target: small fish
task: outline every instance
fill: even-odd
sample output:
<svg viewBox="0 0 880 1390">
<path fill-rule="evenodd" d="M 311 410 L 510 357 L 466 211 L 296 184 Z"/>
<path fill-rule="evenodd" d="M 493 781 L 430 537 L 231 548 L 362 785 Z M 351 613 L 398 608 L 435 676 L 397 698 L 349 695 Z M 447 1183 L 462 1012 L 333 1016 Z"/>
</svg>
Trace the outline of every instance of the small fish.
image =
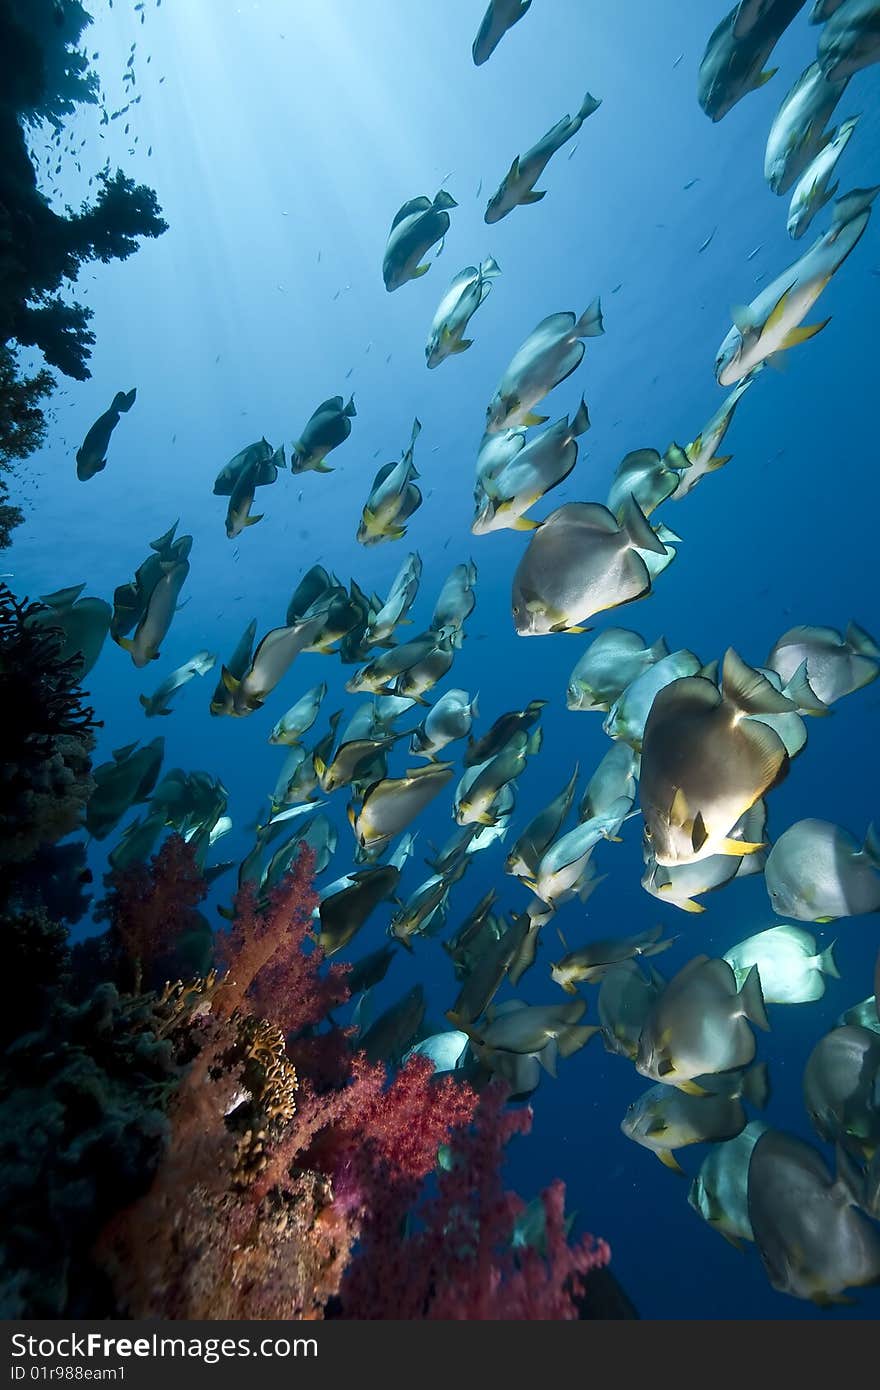
<svg viewBox="0 0 880 1390">
<path fill-rule="evenodd" d="M 422 504 L 422 493 L 414 480 L 420 476 L 413 462 L 414 445 L 422 427 L 419 420 L 415 418 L 412 429 L 410 443 L 399 461 L 386 464 L 376 474 L 366 503 L 356 537 L 361 544 L 370 545 L 401 538 L 406 534 L 406 522 Z"/>
<path fill-rule="evenodd" d="M 515 427 L 544 423 L 547 417 L 534 415 L 533 409 L 552 389 L 575 371 L 583 358 L 585 350 L 584 338 L 601 336 L 604 332 L 600 301 L 596 299 L 578 319 L 573 312 L 562 312 L 550 315 L 540 322 L 519 348 L 509 364 L 487 409 L 486 433 L 493 434 Z"/>
<path fill-rule="evenodd" d="M 505 865 L 506 872 L 521 878 L 532 878 L 537 872 L 541 859 L 557 836 L 569 813 L 573 801 L 578 773 L 577 764 L 570 779 L 562 790 L 528 825 L 519 837 L 509 853 Z"/>
<path fill-rule="evenodd" d="M 746 94 L 762 87 L 778 69 L 765 69 L 765 64 L 781 35 L 802 6 L 805 0 L 740 0 L 718 24 L 709 39 L 699 69 L 697 94 L 700 106 L 714 122 L 721 120 Z"/>
<path fill-rule="evenodd" d="M 454 633 L 456 645 L 460 645 L 460 632 L 465 621 L 473 611 L 476 603 L 475 587 L 477 579 L 477 568 L 472 560 L 455 566 L 444 582 L 434 608 L 430 626 L 439 633 L 444 631 Z"/>
<path fill-rule="evenodd" d="M 766 724 L 751 716 L 793 711 L 793 701 L 776 690 L 764 676 L 747 666 L 731 647 L 724 656 L 721 690 L 703 675 L 677 679 L 657 693 L 644 729 L 640 783 L 640 799 L 646 830 L 656 862 L 662 865 L 690 863 L 717 853 L 740 855 L 756 852 L 761 846 L 731 839 L 730 832 L 744 812 L 787 775 L 790 759 L 780 736 Z"/>
<path fill-rule="evenodd" d="M 783 101 L 771 126 L 765 151 L 764 176 L 773 192 L 781 196 L 790 189 L 833 136 L 825 132 L 826 124 L 845 89 L 848 80 L 830 82 L 816 61 L 804 70 Z"/>
<path fill-rule="evenodd" d="M 721 456 L 716 452 L 721 444 L 732 421 L 737 404 L 752 384 L 754 377 L 749 376 L 735 386 L 699 435 L 682 451 L 684 458 L 679 455 L 670 460 L 678 470 L 679 481 L 670 495 L 670 500 L 679 500 L 688 495 L 707 474 L 717 471 L 730 461 L 731 455 Z"/>
<path fill-rule="evenodd" d="M 744 1131 L 748 1121 L 743 1100 L 762 1108 L 769 1098 L 765 1063 L 760 1063 L 746 1071 L 734 1071 L 722 1077 L 702 1078 L 704 1094 L 687 1094 L 668 1085 L 659 1084 L 651 1087 L 630 1106 L 620 1128 L 627 1137 L 654 1152 L 663 1165 L 679 1173 L 683 1171 L 674 1154 L 677 1149 L 694 1144 L 732 1140 Z"/>
<path fill-rule="evenodd" d="M 327 682 L 322 682 L 305 693 L 286 713 L 275 725 L 268 740 L 271 744 L 292 745 L 298 743 L 315 722 L 322 702 L 327 692 Z"/>
<path fill-rule="evenodd" d="M 735 1137 L 714 1145 L 702 1164 L 690 1187 L 688 1197 L 689 1205 L 715 1230 L 737 1249 L 742 1249 L 741 1242 L 754 1240 L 748 1213 L 748 1172 L 752 1151 L 758 1139 L 768 1128 L 762 1121 L 752 1121 Z"/>
<path fill-rule="evenodd" d="M 647 670 L 669 654 L 665 639 L 661 637 L 650 647 L 638 633 L 618 628 L 609 628 L 594 639 L 586 649 L 573 670 L 567 686 L 566 701 L 568 710 L 585 711 L 607 711 L 630 685 Z"/>
<path fill-rule="evenodd" d="M 59 660 L 64 661 L 77 661 L 78 679 L 84 677 L 96 664 L 109 630 L 112 619 L 112 608 L 106 601 L 93 597 L 81 598 L 84 583 L 41 596 L 40 602 L 46 610 L 37 612 L 29 618 L 28 622 L 62 630 L 65 639 L 59 650 Z"/>
<path fill-rule="evenodd" d="M 308 471 L 328 472 L 332 471 L 324 461 L 328 453 L 337 447 L 349 437 L 352 427 L 351 421 L 357 414 L 352 396 L 345 405 L 342 396 L 336 396 L 321 403 L 315 410 L 304 428 L 300 437 L 292 446 L 291 472 L 296 474 Z"/>
<path fill-rule="evenodd" d="M 319 907 L 320 929 L 317 936 L 317 943 L 327 956 L 334 954 L 348 944 L 361 929 L 378 906 L 394 895 L 400 876 L 400 870 L 390 865 L 381 865 L 357 871 L 351 875 L 349 885 L 338 892 L 322 898 Z M 350 986 L 350 977 L 345 978 L 353 995 L 356 991 Z"/>
<path fill-rule="evenodd" d="M 833 137 L 821 148 L 801 175 L 792 192 L 787 225 L 790 237 L 800 239 L 811 224 L 816 213 L 834 197 L 839 187 L 839 183 L 829 184 L 836 166 L 858 122 L 858 116 L 841 123 Z"/>
<path fill-rule="evenodd" d="M 661 925 L 632 936 L 598 941 L 569 952 L 558 962 L 550 965 L 551 978 L 569 994 L 575 994 L 577 985 L 585 983 L 597 983 L 603 980 L 610 969 L 627 960 L 656 955 L 670 947 L 677 938 L 671 937 L 661 941 L 663 929 Z"/>
<path fill-rule="evenodd" d="M 841 918 L 866 914 L 880 910 L 880 839 L 873 825 L 869 826 L 863 846 L 847 831 L 829 822 L 815 819 L 806 819 L 795 823 L 776 840 L 765 864 L 765 882 L 772 909 L 780 915 L 798 920 L 825 923 Z"/>
<path fill-rule="evenodd" d="M 431 266 L 420 262 L 429 249 L 444 237 L 450 226 L 449 210 L 458 204 L 447 191 L 440 189 L 433 201 L 424 195 L 410 200 L 399 209 L 392 223 L 383 263 L 383 278 L 387 292 L 392 292 L 408 282 L 425 275 Z"/>
<path fill-rule="evenodd" d="M 754 1147 L 748 1169 L 748 1216 L 763 1267 L 773 1288 L 824 1307 L 841 1302 L 844 1289 L 880 1282 L 880 1236 L 858 1209 L 862 1194 L 851 1164 L 839 1147 L 837 1153 L 837 1178 L 833 1179 L 818 1151 L 801 1140 L 779 1131 L 769 1130 L 760 1135 Z"/>
<path fill-rule="evenodd" d="M 818 1000 L 825 994 L 825 975 L 836 979 L 840 977 L 833 955 L 833 944 L 818 952 L 815 937 L 800 928 L 786 924 L 765 930 L 735 945 L 723 957 L 733 968 L 738 984 L 742 983 L 753 964 L 758 968 L 765 1003 L 793 1004 Z"/>
<path fill-rule="evenodd" d="M 638 1072 L 649 1079 L 699 1095 L 704 1088 L 695 1084 L 695 1079 L 748 1066 L 754 1060 L 756 1045 L 751 1023 L 765 1030 L 769 1029 L 757 969 L 753 965 L 739 990 L 732 967 L 726 961 L 701 955 L 692 960 L 665 986 L 642 1027 L 635 1066 Z"/>
<path fill-rule="evenodd" d="M 582 632 L 584 623 L 595 614 L 642 597 L 651 590 L 651 574 L 641 551 L 652 551 L 666 557 L 666 549 L 631 496 L 623 500 L 621 524 L 606 507 L 593 503 L 568 503 L 554 511 L 534 533 L 513 577 L 511 602 L 514 625 L 519 636 L 534 636 L 562 632 Z"/>
<path fill-rule="evenodd" d="M 826 81 L 842 81 L 868 66 L 880 61 L 880 17 L 876 0 L 846 0 L 831 11 L 819 38 L 818 56 Z"/>
<path fill-rule="evenodd" d="M 77 476 L 80 481 L 87 481 L 105 468 L 111 435 L 118 424 L 122 413 L 128 413 L 136 399 L 136 388 L 126 392 L 117 392 L 109 409 L 96 420 L 89 430 L 76 456 Z"/>
<path fill-rule="evenodd" d="M 698 254 L 703 252 L 711 243 L 717 230 L 716 226 L 698 248 Z"/>
<path fill-rule="evenodd" d="M 734 325 L 721 345 L 716 356 L 716 378 L 721 386 L 733 385 L 766 360 L 815 336 L 829 322 L 803 327 L 802 321 L 834 274 L 858 243 L 869 221 L 872 202 L 879 186 L 868 190 L 855 190 L 835 202 L 831 226 L 799 260 L 769 285 L 746 307 L 734 309 Z"/>
<path fill-rule="evenodd" d="M 538 191 L 534 187 L 552 156 L 579 131 L 585 120 L 601 106 L 601 100 L 594 97 L 588 92 L 575 116 L 566 115 L 558 122 L 531 148 L 524 154 L 516 157 L 500 186 L 490 199 L 483 219 L 488 225 L 498 222 L 517 206 L 535 203 L 544 198 L 546 190 Z"/>
<path fill-rule="evenodd" d="M 454 277 L 434 316 L 425 350 L 427 366 L 432 369 L 441 364 L 448 356 L 461 353 L 471 346 L 473 340 L 463 337 L 471 318 L 491 291 L 493 281 L 502 272 L 494 259 L 490 256 L 478 267 L 468 266 Z"/>
<path fill-rule="evenodd" d="M 578 894 L 585 900 L 595 888 L 596 882 L 588 871 L 589 862 L 596 845 L 603 839 L 613 839 L 617 836 L 623 821 L 629 813 L 632 803 L 629 798 L 623 798 L 612 804 L 604 814 L 583 822 L 553 842 L 542 857 L 532 880 L 527 884 L 541 901 L 554 910 Z"/>
<path fill-rule="evenodd" d="M 396 835 L 406 828 L 452 778 L 454 769 L 452 763 L 436 763 L 409 771 L 399 778 L 379 780 L 366 791 L 360 810 L 356 814 L 353 807 L 349 806 L 349 820 L 360 847 L 374 856 Z"/>
<path fill-rule="evenodd" d="M 168 715 L 172 712 L 169 702 L 174 693 L 196 676 L 202 676 L 212 669 L 216 663 L 216 655 L 204 650 L 199 652 L 191 659 L 173 671 L 160 685 L 151 697 L 139 694 L 139 701 L 143 707 L 147 716 Z"/>
<path fill-rule="evenodd" d="M 472 47 L 473 64 L 480 66 L 487 61 L 503 37 L 526 13 L 530 7 L 532 0 L 490 0 Z"/>
<path fill-rule="evenodd" d="M 465 690 L 451 688 L 434 705 L 411 737 L 410 750 L 413 754 L 436 761 L 437 754 L 451 743 L 467 736 L 478 713 L 478 696 L 471 698 Z"/>
<path fill-rule="evenodd" d="M 806 662 L 806 678 L 817 699 L 827 706 L 869 684 L 880 675 L 880 645 L 858 624 L 850 622 L 843 635 L 830 627 L 802 626 L 791 628 L 777 640 L 767 659 L 767 665 L 776 671 L 783 681 L 792 681 L 802 664 Z"/>
<path fill-rule="evenodd" d="M 877 1103 L 877 1078 L 880 1073 L 880 1036 L 876 1031 L 856 1025 L 833 1028 L 819 1040 L 808 1057 L 803 1074 L 803 1093 L 805 1108 L 818 1135 L 830 1144 L 840 1144 L 862 1162 L 869 1162 L 880 1145 L 880 1107 Z"/>
<path fill-rule="evenodd" d="M 475 515 L 471 528 L 473 533 L 480 535 L 503 529 L 534 530 L 539 523 L 525 518 L 524 513 L 572 473 L 578 458 L 578 439 L 590 426 L 589 415 L 584 399 L 571 420 L 566 415 L 517 452 L 504 467 L 494 472 L 490 479 L 480 481 L 475 491 Z"/>
</svg>

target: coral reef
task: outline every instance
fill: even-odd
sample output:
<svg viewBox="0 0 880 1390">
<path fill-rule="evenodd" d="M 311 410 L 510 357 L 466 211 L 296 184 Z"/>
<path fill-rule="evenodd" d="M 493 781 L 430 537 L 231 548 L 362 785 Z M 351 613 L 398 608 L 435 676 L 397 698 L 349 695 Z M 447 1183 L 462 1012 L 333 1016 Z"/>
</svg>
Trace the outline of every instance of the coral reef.
<svg viewBox="0 0 880 1390">
<path fill-rule="evenodd" d="M 365 1319 L 511 1320 L 574 1320 L 580 1318 L 585 1276 L 607 1264 L 611 1254 L 605 1242 L 586 1236 L 573 1248 L 566 1241 L 563 1183 L 555 1181 L 542 1195 L 545 1212 L 546 1255 L 529 1246 L 513 1248 L 514 1222 L 526 1205 L 515 1194 L 504 1191 L 501 1174 L 504 1147 L 513 1135 L 530 1131 L 531 1111 L 504 1111 L 507 1089 L 494 1083 L 483 1092 L 473 1127 L 458 1131 L 448 1160 L 438 1171 L 437 1192 L 409 1219 L 418 1223 L 405 1240 L 400 1239 L 400 1213 L 390 1209 L 372 1225 L 359 1258 L 352 1263 L 341 1290 L 341 1316 Z"/>
<path fill-rule="evenodd" d="M 156 237 L 167 229 L 153 189 L 135 183 L 121 172 L 100 171 L 98 197 L 75 212 L 55 213 L 40 190 L 27 142 L 27 130 L 46 120 L 58 130 L 78 104 L 98 100 L 98 84 L 85 53 L 76 48 L 91 18 L 79 0 L 0 0 L 0 301 L 0 469 L 25 456 L 43 441 L 45 424 L 40 402 L 52 389 L 53 379 L 47 371 L 24 377 L 9 344 L 38 348 L 50 365 L 79 381 L 89 377 L 88 361 L 95 338 L 89 327 L 91 311 L 78 302 L 66 303 L 59 291 L 65 282 L 74 281 L 85 263 L 125 259 L 137 250 L 139 237 Z M 8 542 L 9 532 L 20 519 L 19 510 L 5 501 L 6 484 L 0 485 L 0 548 Z"/>
<path fill-rule="evenodd" d="M 111 1212 L 144 1190 L 159 1156 L 167 1130 L 163 1109 L 176 1080 L 174 1035 L 192 1002 L 181 989 L 166 992 L 164 996 L 122 997 L 111 983 L 102 984 L 79 1006 L 65 998 L 65 969 L 70 965 L 59 929 L 34 913 L 11 922 L 2 921 L 2 938 L 7 960 L 16 959 L 16 1006 L 4 1019 L 4 1045 L 0 1061 L 0 1314 L 6 1318 L 106 1315 L 114 1310 L 110 1292 L 89 1254 L 95 1237 Z"/>
<path fill-rule="evenodd" d="M 323 953 L 308 941 L 315 896 L 311 884 L 313 854 L 303 845 L 296 865 L 260 908 L 249 889 L 238 896 L 234 925 L 218 945 L 225 973 L 207 983 L 189 1040 L 196 1051 L 169 1110 L 170 1140 L 149 1193 L 110 1220 L 97 1248 L 126 1315 L 177 1319 L 371 1317 L 578 1317 L 584 1276 L 607 1261 L 607 1247 L 588 1238 L 572 1249 L 565 1239 L 562 1186 L 555 1185 L 545 1194 L 547 1255 L 510 1248 L 514 1219 L 524 1205 L 500 1186 L 501 1149 L 513 1132 L 529 1127 L 527 1112 L 503 1114 L 505 1092 L 489 1088 L 471 1130 L 478 1099 L 470 1087 L 448 1076 L 437 1079 L 427 1058 L 412 1058 L 390 1081 L 382 1063 L 370 1063 L 340 1028 L 320 1023 L 345 994 L 345 967 L 323 972 Z M 449 1171 L 440 1170 L 438 1196 L 417 1207 L 424 1184 L 450 1140 L 455 1154 Z"/>
<path fill-rule="evenodd" d="M 95 921 L 110 921 L 111 940 L 106 944 L 117 956 L 119 981 L 138 993 L 142 987 L 159 989 L 165 980 L 204 973 L 210 963 L 212 940 L 211 928 L 196 909 L 208 890 L 204 879 L 197 867 L 194 848 L 175 833 L 167 839 L 148 865 L 136 863 L 107 875 L 111 890 L 94 912 Z"/>
<path fill-rule="evenodd" d="M 55 629 L 31 625 L 28 620 L 40 606 L 17 600 L 6 585 L 0 585 L 0 706 L 3 710 L 0 755 L 0 890 L 7 898 L 14 866 L 28 860 L 43 845 L 50 844 L 79 827 L 92 786 L 90 773 L 96 723 L 92 708 L 85 706 L 76 679 L 76 662 L 59 659 L 63 636 Z"/>
</svg>

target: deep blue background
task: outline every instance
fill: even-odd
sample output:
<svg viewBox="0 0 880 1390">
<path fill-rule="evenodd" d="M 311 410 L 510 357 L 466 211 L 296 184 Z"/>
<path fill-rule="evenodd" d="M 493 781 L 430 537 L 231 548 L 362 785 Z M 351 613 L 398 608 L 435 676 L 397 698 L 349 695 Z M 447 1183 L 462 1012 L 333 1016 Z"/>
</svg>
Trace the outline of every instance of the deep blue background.
<svg viewBox="0 0 880 1390">
<path fill-rule="evenodd" d="M 546 697 L 545 746 L 520 781 L 514 833 L 563 785 L 578 758 L 584 783 L 607 747 L 599 717 L 566 712 L 563 692 L 584 638 L 516 639 L 509 618 L 509 578 L 526 541 L 518 534 L 470 535 L 472 477 L 485 406 L 512 352 L 541 317 L 602 298 L 607 334 L 588 344 L 584 365 L 546 403 L 552 419 L 575 409 L 583 390 L 593 422 L 574 475 L 549 501 L 604 499 L 616 463 L 630 449 L 692 439 L 722 400 L 712 366 L 731 313 L 799 254 L 786 232 L 787 198 L 775 198 L 761 177 L 766 133 L 782 96 L 814 54 L 817 34 L 802 12 L 774 54 L 780 75 L 713 126 L 695 101 L 696 72 L 706 39 L 726 7 L 718 1 L 539 0 L 481 69 L 469 55 L 484 0 L 262 0 L 188 0 L 142 11 L 116 0 L 87 36 L 112 111 L 126 100 L 121 78 L 133 41 L 138 107 L 105 127 L 91 110 L 70 125 L 83 174 L 67 161 L 54 197 L 76 205 L 105 157 L 155 186 L 172 230 L 125 265 L 97 266 L 77 289 L 96 312 L 93 380 L 61 391 L 49 442 L 29 471 L 29 516 L 7 561 L 17 591 L 35 594 L 80 581 L 109 600 L 176 516 L 195 539 L 184 607 L 152 669 L 140 673 L 110 641 L 87 684 L 105 724 L 97 756 L 133 739 L 166 735 L 168 767 L 208 768 L 227 783 L 235 829 L 216 852 L 241 857 L 284 754 L 265 742 L 274 721 L 312 683 L 330 681 L 325 713 L 339 707 L 347 668 L 322 656 L 303 656 L 264 709 L 245 721 L 208 718 L 213 674 L 182 691 L 171 719 L 146 721 L 136 697 L 203 646 L 226 658 L 252 615 L 261 632 L 280 623 L 296 580 L 315 562 L 384 592 L 408 549 L 420 551 L 425 569 L 412 632 L 425 625 L 448 568 L 471 556 L 479 566 L 478 605 L 448 682 L 480 693 L 481 731 L 503 710 Z M 715 658 L 729 645 L 760 663 L 778 634 L 796 622 L 877 627 L 876 343 L 880 256 L 876 219 L 819 306 L 833 321 L 817 340 L 791 353 L 786 372 L 765 371 L 744 400 L 724 447 L 735 460 L 661 517 L 685 539 L 650 601 L 602 618 Z M 511 1146 L 509 1178 L 528 1197 L 559 1174 L 585 1226 L 609 1238 L 618 1274 L 645 1317 L 877 1317 L 880 1292 L 859 1293 L 857 1307 L 824 1313 L 770 1290 L 754 1251 L 738 1256 L 687 1207 L 687 1184 L 621 1135 L 618 1123 L 643 1080 L 595 1041 L 535 1094 L 533 1135 Z M 575 901 L 558 918 L 570 944 L 661 922 L 681 938 L 660 964 L 671 971 L 699 951 L 717 954 L 773 921 L 760 877 L 710 897 L 701 918 L 664 908 L 641 890 L 640 824 L 630 821 L 622 845 L 600 845 L 596 863 L 609 876 L 585 910 Z M 809 746 L 770 800 L 772 834 L 804 815 L 827 817 L 861 835 L 876 808 L 879 686 L 872 686 L 810 726 Z M 351 438 L 331 459 L 335 473 L 281 479 L 257 497 L 266 519 L 232 543 L 224 535 L 225 501 L 210 494 L 217 469 L 260 434 L 289 447 L 320 399 L 353 390 L 358 412 Z M 804 1058 L 838 1013 L 870 992 L 877 917 L 838 924 L 840 979 L 818 1004 L 772 1009 L 772 1033 L 759 1039 L 773 1079 L 768 1122 L 811 1138 L 799 1087 Z M 458 201 L 443 254 L 427 276 L 388 296 L 380 276 L 385 239 L 397 207 L 444 182 Z M 401 453 L 416 412 L 424 426 L 416 451 L 425 499 L 403 543 L 364 550 L 353 536 L 376 467 Z M 589 89 L 603 104 L 542 176 L 546 199 L 486 228 L 482 210 L 512 161 L 565 112 L 574 112 Z M 474 348 L 428 373 L 423 348 L 435 307 L 454 272 L 492 253 L 504 271 L 472 325 Z M 855 77 L 834 118 L 863 114 L 840 166 L 843 189 L 880 182 L 878 68 Z M 138 401 L 113 438 L 107 470 L 83 486 L 72 457 L 87 428 L 118 390 L 138 386 Z M 439 1026 L 455 986 L 440 943 L 427 941 L 388 973 L 380 1003 L 422 978 Z M 526 891 L 502 874 L 503 848 L 478 857 L 453 894 L 449 930 L 492 884 L 506 908 L 523 907 Z M 406 891 L 427 875 L 421 858 L 450 832 L 450 792 L 422 818 Z M 552 925 L 520 995 L 537 1004 L 559 997 L 546 971 L 560 949 Z M 340 845 L 325 882 L 352 867 L 343 791 L 328 806 L 340 825 Z M 378 912 L 357 945 L 379 945 L 387 918 Z M 97 874 L 116 836 L 92 850 Z M 680 1155 L 693 1173 L 704 1151 Z"/>
</svg>

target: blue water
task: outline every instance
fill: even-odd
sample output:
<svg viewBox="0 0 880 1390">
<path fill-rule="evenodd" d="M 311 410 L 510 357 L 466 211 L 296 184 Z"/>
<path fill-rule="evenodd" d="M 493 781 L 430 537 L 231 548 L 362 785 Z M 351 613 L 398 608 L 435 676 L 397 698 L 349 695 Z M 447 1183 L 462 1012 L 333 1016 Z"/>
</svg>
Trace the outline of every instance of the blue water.
<svg viewBox="0 0 880 1390">
<path fill-rule="evenodd" d="M 513 352 L 541 317 L 602 299 L 606 331 L 545 405 L 554 420 L 587 398 L 593 423 L 574 474 L 536 511 L 540 517 L 565 500 L 604 500 L 616 464 L 629 449 L 691 440 L 723 399 L 712 366 L 733 305 L 747 302 L 801 252 L 786 234 L 787 197 L 774 197 L 761 175 L 766 134 L 782 96 L 815 53 L 816 32 L 801 13 L 774 52 L 780 75 L 713 125 L 696 104 L 696 68 L 724 1 L 540 0 L 480 69 L 469 55 L 484 0 L 306 0 L 148 2 L 144 20 L 118 0 L 88 34 L 110 107 L 124 104 L 121 76 L 133 41 L 140 106 L 103 128 L 94 109 L 78 113 L 70 131 L 89 142 L 82 180 L 68 167 L 55 200 L 77 204 L 89 169 L 105 158 L 156 189 L 171 230 L 127 262 L 88 270 L 77 292 L 96 313 L 92 380 L 62 388 L 47 446 L 31 463 L 30 511 L 5 562 L 18 592 L 36 594 L 80 582 L 109 600 L 175 518 L 195 537 L 183 608 L 151 669 L 140 673 L 110 640 L 86 685 L 104 723 L 96 760 L 128 741 L 166 736 L 165 768 L 208 769 L 228 786 L 234 827 L 213 857 L 241 858 L 284 755 L 265 741 L 274 722 L 305 689 L 323 678 L 331 685 L 313 739 L 332 710 L 357 705 L 341 688 L 351 669 L 320 655 L 303 655 L 263 710 L 243 721 L 208 717 L 215 672 L 179 692 L 171 718 L 147 721 L 136 698 L 202 647 L 226 659 L 251 616 L 261 633 L 282 622 L 292 588 L 314 562 L 384 594 L 407 550 L 418 550 L 425 567 L 411 633 L 427 625 L 440 584 L 453 565 L 472 556 L 478 567 L 477 606 L 448 682 L 480 694 L 480 733 L 499 713 L 545 697 L 544 746 L 520 780 L 512 838 L 581 763 L 582 786 L 608 746 L 599 716 L 566 711 L 565 681 L 588 638 L 517 639 L 510 620 L 510 577 L 526 541 L 517 533 L 471 536 L 473 469 L 487 402 Z M 790 353 L 786 372 L 764 371 L 742 404 L 724 446 L 734 461 L 659 514 L 684 540 L 650 600 L 599 618 L 714 658 L 732 644 L 749 662 L 762 662 L 777 635 L 795 623 L 877 626 L 876 330 L 880 297 L 878 214 L 812 317 L 833 317 L 818 339 Z M 596 1040 L 538 1088 L 533 1135 L 510 1148 L 509 1179 L 527 1197 L 558 1174 L 583 1225 L 609 1239 L 618 1276 L 645 1318 L 876 1318 L 880 1290 L 859 1291 L 857 1306 L 825 1312 L 771 1291 L 753 1247 L 738 1255 L 686 1205 L 687 1184 L 620 1133 L 622 1113 L 646 1083 Z M 760 876 L 711 895 L 701 918 L 663 907 L 641 889 L 640 823 L 595 853 L 605 880 L 585 910 L 575 901 L 558 915 L 569 945 L 662 923 L 680 939 L 660 964 L 669 973 L 698 952 L 716 954 L 774 921 Z M 769 801 L 772 836 L 802 816 L 826 817 L 861 835 L 876 808 L 879 684 L 838 703 L 832 718 L 810 723 L 808 747 Z M 876 916 L 816 929 L 824 944 L 836 936 L 840 974 L 820 1003 L 771 1010 L 772 1032 L 758 1041 L 773 1087 L 767 1122 L 813 1139 L 799 1089 L 805 1056 L 842 1010 L 869 994 L 878 941 Z M 333 474 L 284 475 L 256 499 L 265 519 L 232 542 L 224 534 L 225 499 L 212 497 L 213 476 L 233 453 L 260 435 L 289 448 L 319 400 L 353 390 L 358 413 L 350 440 L 329 458 Z M 380 268 L 390 221 L 403 201 L 443 185 L 458 199 L 443 253 L 424 278 L 386 294 Z M 405 448 L 414 414 L 424 426 L 415 451 L 425 500 L 404 541 L 365 550 L 353 538 L 375 469 Z M 540 179 L 547 198 L 487 228 L 482 210 L 512 161 L 589 91 L 603 104 Z M 435 308 L 453 273 L 492 254 L 504 272 L 471 325 L 474 347 L 429 373 L 423 348 Z M 834 117 L 863 114 L 840 166 L 843 189 L 880 182 L 878 68 L 856 75 Z M 382 1007 L 420 978 L 439 1028 L 457 986 L 439 941 L 398 956 L 379 992 Z M 91 421 L 131 385 L 138 400 L 113 437 L 108 468 L 86 485 L 77 481 L 73 455 Z M 523 908 L 527 891 L 503 873 L 504 848 L 495 846 L 453 890 L 449 931 L 492 885 L 505 909 Z M 421 859 L 451 832 L 451 789 L 419 820 L 417 851 L 402 884 L 407 893 L 429 874 Z M 519 995 L 534 1004 L 558 1000 L 547 966 L 561 952 L 552 923 Z M 339 824 L 339 846 L 325 883 L 353 866 L 344 791 L 324 808 Z M 380 909 L 356 943 L 358 953 L 378 946 L 389 914 Z M 96 877 L 119 833 L 89 851 Z M 234 877 L 225 876 L 211 902 L 228 901 Z M 706 1149 L 678 1154 L 693 1174 Z"/>
</svg>

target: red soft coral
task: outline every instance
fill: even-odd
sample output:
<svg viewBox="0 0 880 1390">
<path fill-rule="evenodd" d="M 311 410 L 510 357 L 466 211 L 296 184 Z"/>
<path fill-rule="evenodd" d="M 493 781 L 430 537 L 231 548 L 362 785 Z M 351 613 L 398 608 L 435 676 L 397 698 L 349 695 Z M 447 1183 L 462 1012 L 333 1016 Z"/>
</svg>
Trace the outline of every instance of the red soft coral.
<svg viewBox="0 0 880 1390">
<path fill-rule="evenodd" d="M 134 864 L 110 874 L 111 891 L 95 911 L 96 920 L 108 920 L 136 975 L 136 985 L 143 978 L 148 984 L 160 985 L 171 970 L 175 948 L 190 933 L 198 929 L 201 920 L 197 908 L 206 895 L 207 886 L 196 862 L 194 847 L 177 834 L 171 834 L 148 864 Z"/>
</svg>

